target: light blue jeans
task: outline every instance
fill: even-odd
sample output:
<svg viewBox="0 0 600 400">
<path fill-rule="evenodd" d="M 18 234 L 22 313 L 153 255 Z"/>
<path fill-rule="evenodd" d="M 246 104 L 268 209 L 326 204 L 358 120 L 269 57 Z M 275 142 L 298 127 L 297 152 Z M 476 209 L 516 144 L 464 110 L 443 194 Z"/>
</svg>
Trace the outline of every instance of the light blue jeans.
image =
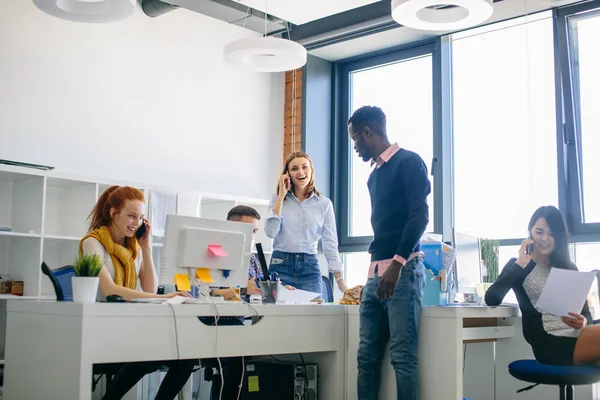
<svg viewBox="0 0 600 400">
<path fill-rule="evenodd" d="M 360 308 L 360 341 L 358 353 L 358 400 L 379 400 L 380 372 L 383 355 L 388 339 L 390 343 L 390 359 L 396 374 L 397 400 L 419 400 L 419 389 L 417 359 L 418 331 L 424 285 L 424 268 L 421 257 L 417 257 L 406 264 L 402 269 L 400 278 L 391 297 L 386 301 L 379 300 L 376 295 L 376 290 L 380 279 L 376 271 L 374 278 L 368 280 L 363 290 Z"/>
<path fill-rule="evenodd" d="M 290 253 L 274 251 L 271 260 L 269 268 L 269 273 L 276 272 L 281 280 L 282 284 L 294 286 L 295 288 L 312 292 L 322 293 L 321 286 L 322 278 L 317 256 L 312 254 L 296 253 Z"/>
</svg>

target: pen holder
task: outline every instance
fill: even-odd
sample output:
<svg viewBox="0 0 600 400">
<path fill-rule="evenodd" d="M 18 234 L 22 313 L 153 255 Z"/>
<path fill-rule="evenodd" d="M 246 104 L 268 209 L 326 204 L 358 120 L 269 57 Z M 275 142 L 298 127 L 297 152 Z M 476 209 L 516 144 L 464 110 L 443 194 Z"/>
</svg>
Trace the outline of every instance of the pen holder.
<svg viewBox="0 0 600 400">
<path fill-rule="evenodd" d="M 279 283 L 276 281 L 260 281 L 260 285 L 262 296 L 262 304 L 276 304 L 277 298 Z"/>
</svg>

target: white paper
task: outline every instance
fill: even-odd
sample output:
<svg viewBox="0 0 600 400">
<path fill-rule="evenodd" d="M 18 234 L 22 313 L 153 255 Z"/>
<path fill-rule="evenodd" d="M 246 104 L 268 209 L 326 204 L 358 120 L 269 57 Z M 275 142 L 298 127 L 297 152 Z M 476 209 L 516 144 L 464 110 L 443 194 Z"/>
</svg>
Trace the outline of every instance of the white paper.
<svg viewBox="0 0 600 400">
<path fill-rule="evenodd" d="M 320 296 L 322 294 L 298 289 L 294 290 L 290 290 L 281 284 L 279 284 L 277 296 L 277 304 L 308 304 L 314 299 Z"/>
<path fill-rule="evenodd" d="M 201 198 L 197 195 L 189 193 L 179 193 L 177 196 L 177 215 L 196 217 L 200 217 L 200 202 Z"/>
<path fill-rule="evenodd" d="M 596 276 L 596 272 L 584 272 L 555 268 L 551 268 L 548 278 L 536 305 L 536 308 L 557 316 L 568 316 L 568 312 L 581 313 L 582 309 L 591 286 Z"/>
</svg>

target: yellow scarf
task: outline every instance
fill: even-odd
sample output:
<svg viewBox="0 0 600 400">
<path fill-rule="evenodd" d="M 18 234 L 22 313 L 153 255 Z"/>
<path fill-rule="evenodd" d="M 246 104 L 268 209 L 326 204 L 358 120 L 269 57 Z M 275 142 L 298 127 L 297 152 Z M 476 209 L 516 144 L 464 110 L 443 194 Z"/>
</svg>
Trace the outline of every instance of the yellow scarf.
<svg viewBox="0 0 600 400">
<path fill-rule="evenodd" d="M 127 248 L 115 243 L 112 239 L 110 232 L 106 226 L 103 226 L 98 229 L 92 231 L 82 238 L 79 244 L 79 254 L 82 255 L 82 249 L 83 241 L 88 238 L 93 238 L 99 241 L 105 249 L 110 254 L 114 267 L 114 280 L 115 284 L 131 289 L 136 289 L 137 285 L 137 275 L 134 261 L 138 253 L 138 245 L 135 237 L 127 238 Z"/>
</svg>

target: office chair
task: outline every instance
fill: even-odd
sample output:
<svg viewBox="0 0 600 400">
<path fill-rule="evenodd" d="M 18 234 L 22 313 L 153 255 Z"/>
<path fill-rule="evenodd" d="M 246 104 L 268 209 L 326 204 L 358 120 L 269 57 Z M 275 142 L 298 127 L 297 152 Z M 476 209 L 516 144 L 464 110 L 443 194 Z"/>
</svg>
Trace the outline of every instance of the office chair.
<svg viewBox="0 0 600 400">
<path fill-rule="evenodd" d="M 322 292 L 322 298 L 325 302 L 330 303 L 332 303 L 334 299 L 333 296 L 333 287 L 330 279 L 326 276 L 322 275 L 322 286 L 321 284 Z"/>
<path fill-rule="evenodd" d="M 49 268 L 45 262 L 42 262 L 41 267 L 42 272 L 49 278 L 54 288 L 57 301 L 72 301 L 73 299 L 71 278 L 75 275 L 74 267 L 70 265 L 65 266 L 53 270 Z"/>
<path fill-rule="evenodd" d="M 559 386 L 559 400 L 574 400 L 574 390 L 573 386 L 592 384 L 600 382 L 600 368 L 589 366 L 566 366 L 548 365 L 540 363 L 536 360 L 529 359 L 514 361 L 508 365 L 509 372 L 514 378 L 534 384 L 517 391 L 517 393 L 531 389 L 538 385 L 542 384 Z M 600 291 L 600 273 L 596 270 L 599 289 Z M 599 324 L 600 320 L 594 320 L 592 324 Z"/>
</svg>

